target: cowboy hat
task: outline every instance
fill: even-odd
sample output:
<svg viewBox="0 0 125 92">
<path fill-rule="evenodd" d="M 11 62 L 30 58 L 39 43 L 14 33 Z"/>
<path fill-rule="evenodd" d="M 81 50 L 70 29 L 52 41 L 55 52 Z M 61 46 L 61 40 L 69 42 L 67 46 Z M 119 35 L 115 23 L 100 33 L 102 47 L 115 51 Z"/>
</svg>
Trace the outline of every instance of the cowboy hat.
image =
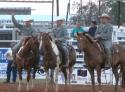
<svg viewBox="0 0 125 92">
<path fill-rule="evenodd" d="M 59 16 L 55 18 L 55 21 L 65 21 L 65 19 Z"/>
<path fill-rule="evenodd" d="M 24 22 L 30 21 L 33 22 L 33 19 L 30 17 L 28 17 L 24 19 Z"/>
<path fill-rule="evenodd" d="M 110 16 L 107 14 L 101 14 L 103 15 L 99 16 L 99 18 L 105 18 L 110 19 Z"/>
</svg>

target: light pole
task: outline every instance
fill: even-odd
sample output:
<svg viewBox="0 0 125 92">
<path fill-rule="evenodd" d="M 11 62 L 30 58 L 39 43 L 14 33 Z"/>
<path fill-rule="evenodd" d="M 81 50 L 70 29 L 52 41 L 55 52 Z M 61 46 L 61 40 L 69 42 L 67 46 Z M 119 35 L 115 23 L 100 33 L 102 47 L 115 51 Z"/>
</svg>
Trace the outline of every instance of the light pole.
<svg viewBox="0 0 125 92">
<path fill-rule="evenodd" d="M 82 0 L 80 1 L 81 5 L 81 16 L 82 14 Z"/>
<path fill-rule="evenodd" d="M 118 5 L 118 27 L 120 27 L 120 23 L 121 11 L 120 12 L 121 8 L 121 2 L 119 1 L 117 1 Z"/>
<path fill-rule="evenodd" d="M 99 17 L 101 14 L 101 0 L 99 0 Z"/>
<path fill-rule="evenodd" d="M 57 16 L 59 16 L 59 0 L 57 0 Z"/>
</svg>

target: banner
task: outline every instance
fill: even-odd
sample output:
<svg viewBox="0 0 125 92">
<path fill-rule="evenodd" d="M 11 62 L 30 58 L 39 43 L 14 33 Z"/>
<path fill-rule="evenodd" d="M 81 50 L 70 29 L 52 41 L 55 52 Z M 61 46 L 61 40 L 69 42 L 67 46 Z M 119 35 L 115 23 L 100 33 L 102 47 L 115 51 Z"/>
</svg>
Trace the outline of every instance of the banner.
<svg viewBox="0 0 125 92">
<path fill-rule="evenodd" d="M 5 55 L 6 53 L 9 48 L 0 48 L 0 78 L 6 78 L 6 77 L 7 63 L 6 56 Z"/>
</svg>

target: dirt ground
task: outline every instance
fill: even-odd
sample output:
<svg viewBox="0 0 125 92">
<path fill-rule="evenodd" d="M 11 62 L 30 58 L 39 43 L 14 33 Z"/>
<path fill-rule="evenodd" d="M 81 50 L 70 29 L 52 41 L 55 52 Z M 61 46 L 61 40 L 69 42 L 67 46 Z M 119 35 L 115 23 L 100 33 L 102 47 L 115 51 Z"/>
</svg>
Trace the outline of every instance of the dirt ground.
<svg viewBox="0 0 125 92">
<path fill-rule="evenodd" d="M 59 85 L 59 92 L 92 92 L 91 87 L 92 86 L 78 85 L 71 85 L 66 87 L 63 85 Z M 17 90 L 18 84 L 10 84 L 0 83 L 0 92 L 17 92 Z M 39 83 L 34 85 L 36 86 L 31 90 L 28 92 L 44 92 L 45 88 L 45 84 L 41 84 Z M 103 86 L 102 88 L 102 92 L 115 92 L 113 90 L 113 86 Z M 27 92 L 26 89 L 26 84 L 23 84 L 22 89 L 20 92 Z M 125 92 L 125 89 L 124 89 L 120 87 L 119 86 L 118 92 Z M 49 86 L 49 91 L 47 92 L 54 92 L 54 88 L 50 87 Z M 98 89 L 98 87 L 96 87 L 96 90 L 99 90 Z M 97 92 L 98 92 L 98 91 L 95 91 Z"/>
</svg>

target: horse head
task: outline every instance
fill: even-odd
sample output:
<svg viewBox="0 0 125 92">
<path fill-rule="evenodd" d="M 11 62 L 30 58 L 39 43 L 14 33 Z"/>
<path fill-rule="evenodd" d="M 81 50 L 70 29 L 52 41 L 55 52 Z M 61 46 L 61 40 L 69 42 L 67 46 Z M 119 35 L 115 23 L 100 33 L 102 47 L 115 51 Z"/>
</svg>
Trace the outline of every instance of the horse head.
<svg viewBox="0 0 125 92">
<path fill-rule="evenodd" d="M 39 46 L 39 39 L 36 37 L 32 37 L 32 47 L 34 48 L 38 48 Z"/>
<path fill-rule="evenodd" d="M 52 39 L 50 35 L 49 34 L 49 33 L 42 32 L 41 34 L 40 32 L 40 47 L 39 45 L 40 52 L 42 49 L 42 52 L 44 48 L 49 47 L 51 46 L 52 47 L 51 45 Z"/>
<path fill-rule="evenodd" d="M 77 33 L 77 34 L 78 47 L 82 50 L 82 49 L 86 49 L 90 47 L 94 42 L 94 39 L 86 32 L 82 33 Z"/>
<path fill-rule="evenodd" d="M 38 38 L 32 37 L 26 37 L 23 42 L 22 44 L 22 48 L 24 49 L 21 49 L 25 52 L 29 52 L 30 51 L 35 47 L 36 47 L 37 43 L 36 45 L 37 39 Z"/>
</svg>

